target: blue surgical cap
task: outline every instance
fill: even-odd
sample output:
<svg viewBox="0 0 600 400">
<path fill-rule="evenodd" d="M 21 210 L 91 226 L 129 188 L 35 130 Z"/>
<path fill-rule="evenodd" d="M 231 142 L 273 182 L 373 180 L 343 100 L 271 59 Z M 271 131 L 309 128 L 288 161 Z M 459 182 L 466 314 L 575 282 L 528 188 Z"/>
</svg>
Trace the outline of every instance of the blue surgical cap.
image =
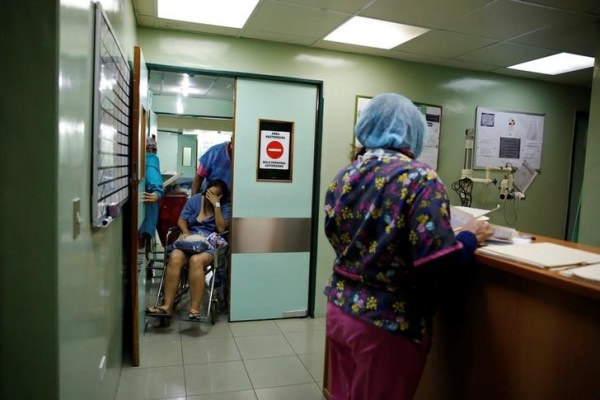
<svg viewBox="0 0 600 400">
<path fill-rule="evenodd" d="M 424 116 L 410 100 L 403 96 L 392 93 L 386 93 L 373 97 L 360 115 L 355 130 L 356 137 L 361 144 L 368 149 L 393 149 L 397 150 L 404 149 L 410 150 L 416 159 L 421 154 L 426 132 L 426 122 Z"/>
</svg>

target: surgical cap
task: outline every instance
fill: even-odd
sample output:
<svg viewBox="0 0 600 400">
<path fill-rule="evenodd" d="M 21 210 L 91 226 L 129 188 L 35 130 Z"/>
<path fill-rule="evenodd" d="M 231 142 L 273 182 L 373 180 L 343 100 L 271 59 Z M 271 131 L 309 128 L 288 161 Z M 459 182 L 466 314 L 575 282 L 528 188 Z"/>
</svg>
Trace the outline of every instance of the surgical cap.
<svg viewBox="0 0 600 400">
<path fill-rule="evenodd" d="M 410 100 L 400 95 L 392 93 L 385 93 L 374 97 L 360 114 L 355 130 L 356 137 L 361 144 L 368 149 L 393 149 L 397 150 L 404 149 L 410 150 L 416 159 L 421 154 L 426 132 L 426 122 L 424 116 Z"/>
</svg>

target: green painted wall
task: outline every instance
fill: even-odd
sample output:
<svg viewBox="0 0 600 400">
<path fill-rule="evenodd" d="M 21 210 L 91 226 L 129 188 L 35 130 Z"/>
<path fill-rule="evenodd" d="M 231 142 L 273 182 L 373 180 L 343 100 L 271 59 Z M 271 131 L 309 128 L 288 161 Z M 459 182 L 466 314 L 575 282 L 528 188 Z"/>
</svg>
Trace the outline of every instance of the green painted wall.
<svg viewBox="0 0 600 400">
<path fill-rule="evenodd" d="M 56 226 L 59 219 L 56 212 L 58 191 L 57 180 L 58 148 L 57 143 L 58 109 L 58 62 L 56 48 L 58 37 L 58 8 L 55 2 L 41 2 L 33 0 L 25 0 L 17 2 L 0 2 L 0 21 L 2 28 L 0 73 L 4 78 L 4 93 L 0 98 L 0 151 L 0 167 L 3 172 L 0 214 L 0 324 L 0 399 L 58 399 L 58 333 L 57 272 L 58 255 Z"/>
<path fill-rule="evenodd" d="M 5 91 L 11 96 L 2 96 L 0 105 L 2 132 L 0 136 L 1 166 L 4 171 L 0 228 L 1 268 L 0 399 L 109 399 L 115 396 L 122 363 L 123 289 L 122 218 L 105 230 L 97 231 L 90 228 L 92 52 L 93 3 L 89 1 L 70 2 L 23 0 L 18 2 L 2 2 L 0 13 L 3 29 L 2 48 L 2 75 L 5 79 Z M 119 5 L 119 9 L 107 12 L 127 57 L 131 61 L 136 36 L 133 12 L 130 2 L 105 2 Z M 73 238 L 72 201 L 80 197 L 83 221 L 80 237 Z M 107 357 L 107 370 L 101 382 L 98 365 L 103 354 Z"/>
<path fill-rule="evenodd" d="M 61 399 L 106 399 L 115 397 L 122 364 L 124 259 L 123 254 L 123 218 L 119 218 L 105 229 L 92 229 L 90 223 L 90 192 L 91 182 L 93 57 L 93 3 L 83 1 L 80 8 L 63 5 L 60 9 L 60 39 L 59 44 L 60 82 L 58 112 L 59 118 L 58 141 L 58 280 L 59 378 Z M 133 47 L 136 41 L 135 20 L 130 1 L 105 1 L 105 10 L 126 58 L 131 63 L 133 59 Z M 81 198 L 83 223 L 80 236 L 74 240 L 72 236 L 72 202 L 73 198 Z M 106 356 L 106 372 L 101 382 L 99 367 L 102 356 Z"/>
<path fill-rule="evenodd" d="M 589 125 L 588 129 L 586 158 L 582 192 L 579 236 L 578 238 L 579 242 L 596 246 L 600 246 L 600 215 L 598 209 L 600 202 L 600 43 L 596 51 L 593 81 L 593 87 L 591 99 Z M 598 35 L 600 38 L 600 31 Z"/>
<path fill-rule="evenodd" d="M 553 84 L 480 72 L 425 65 L 372 56 L 358 55 L 248 40 L 139 28 L 138 37 L 147 62 L 188 68 L 254 73 L 320 80 L 324 82 L 323 148 L 322 152 L 320 201 L 322 205 L 325 190 L 336 172 L 346 163 L 352 137 L 355 99 L 356 95 L 372 96 L 382 92 L 399 92 L 418 102 L 443 106 L 439 173 L 447 186 L 460 177 L 464 153 L 464 133 L 466 128 L 474 127 L 476 106 L 546 114 L 545 125 L 542 170 L 529 190 L 527 200 L 518 203 L 517 207 L 507 206 L 505 212 L 496 212 L 491 221 L 504 225 L 515 220 L 514 226 L 520 230 L 562 238 L 566 228 L 570 161 L 575 111 L 589 109 L 590 90 L 585 88 Z M 322 229 L 323 215 L 321 211 L 318 241 L 316 303 L 316 315 L 324 315 L 325 303 L 321 290 L 330 273 L 333 255 Z M 499 202 L 497 189 L 490 187 L 477 187 L 474 193 L 474 207 L 493 207 Z M 451 200 L 457 205 L 458 197 L 451 191 Z"/>
</svg>

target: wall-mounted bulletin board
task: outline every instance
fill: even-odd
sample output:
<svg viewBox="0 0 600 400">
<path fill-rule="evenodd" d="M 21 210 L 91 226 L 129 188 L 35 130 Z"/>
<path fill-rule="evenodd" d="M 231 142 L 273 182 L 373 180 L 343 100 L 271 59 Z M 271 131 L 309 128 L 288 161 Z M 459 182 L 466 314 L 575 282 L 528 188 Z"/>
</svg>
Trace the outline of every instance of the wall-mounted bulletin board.
<svg viewBox="0 0 600 400">
<path fill-rule="evenodd" d="M 512 111 L 504 111 L 478 107 L 476 111 L 475 158 L 474 168 L 484 168 L 490 166 L 505 166 L 508 162 L 517 169 L 525 161 L 535 170 L 540 170 L 543 143 L 544 125 L 544 114 L 540 114 Z"/>
<path fill-rule="evenodd" d="M 293 140 L 294 123 L 285 121 L 261 120 L 259 122 L 259 150 L 257 172 L 257 181 L 267 181 L 292 182 Z"/>
<path fill-rule="evenodd" d="M 442 107 L 439 106 L 421 103 L 414 103 L 425 117 L 427 125 L 427 134 L 422 153 L 419 157 L 418 160 L 428 164 L 432 169 L 437 170 L 439 153 L 439 148 L 441 127 Z"/>
<path fill-rule="evenodd" d="M 130 98 L 131 76 L 130 70 L 111 26 L 99 3 L 95 3 L 94 76 L 92 171 L 92 190 L 91 209 L 92 225 L 96 227 L 107 227 L 120 213 L 121 208 L 128 198 L 129 170 L 130 126 Z"/>
<path fill-rule="evenodd" d="M 427 164 L 433 169 L 437 171 L 441 127 L 442 107 L 423 103 L 419 103 L 413 102 L 425 117 L 427 124 L 427 132 L 426 141 L 423 147 L 423 151 L 418 160 Z M 367 96 L 356 96 L 354 128 L 361 113 L 372 98 Z M 359 147 L 360 143 L 354 138 L 354 145 Z"/>
</svg>

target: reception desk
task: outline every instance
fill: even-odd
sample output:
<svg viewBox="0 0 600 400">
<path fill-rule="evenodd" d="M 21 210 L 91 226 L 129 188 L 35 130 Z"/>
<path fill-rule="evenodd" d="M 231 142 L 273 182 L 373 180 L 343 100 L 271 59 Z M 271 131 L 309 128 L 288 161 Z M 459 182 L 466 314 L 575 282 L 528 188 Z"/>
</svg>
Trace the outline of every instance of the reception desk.
<svg viewBox="0 0 600 400">
<path fill-rule="evenodd" d="M 600 285 L 579 279 L 563 277 L 556 271 L 548 271 L 476 252 L 476 268 L 467 275 L 458 276 L 435 319 L 432 350 L 414 400 L 600 400 Z M 599 248 L 537 236 L 537 240 L 551 242 L 600 254 Z M 329 380 L 326 354 L 323 389 L 325 397 L 329 398 Z"/>
</svg>

